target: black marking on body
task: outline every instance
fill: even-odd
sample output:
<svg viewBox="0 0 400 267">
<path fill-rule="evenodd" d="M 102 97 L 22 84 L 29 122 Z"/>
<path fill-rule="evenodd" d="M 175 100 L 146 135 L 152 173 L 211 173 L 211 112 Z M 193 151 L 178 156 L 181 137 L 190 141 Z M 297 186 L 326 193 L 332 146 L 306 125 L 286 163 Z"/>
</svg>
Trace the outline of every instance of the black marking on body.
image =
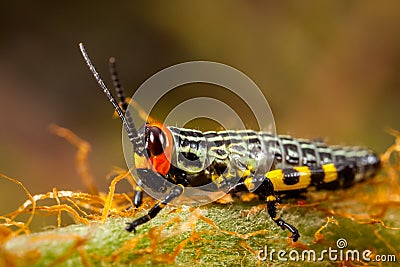
<svg viewBox="0 0 400 267">
<path fill-rule="evenodd" d="M 270 141 L 270 146 L 272 151 L 271 152 L 274 156 L 275 160 L 279 162 L 282 162 L 283 160 L 282 150 L 280 149 L 280 145 L 278 141 Z"/>
<path fill-rule="evenodd" d="M 294 185 L 300 182 L 299 181 L 300 174 L 297 170 L 293 169 L 283 169 L 282 171 L 284 175 L 283 182 L 287 185 Z"/>
<path fill-rule="evenodd" d="M 310 179 L 311 177 L 311 184 L 315 186 L 319 186 L 319 185 L 323 184 L 323 181 L 325 177 L 325 173 L 322 167 L 314 167 L 311 173 Z"/>
<path fill-rule="evenodd" d="M 293 144 L 285 144 L 284 147 L 286 155 L 286 162 L 292 165 L 299 165 L 299 155 L 297 146 Z"/>
</svg>

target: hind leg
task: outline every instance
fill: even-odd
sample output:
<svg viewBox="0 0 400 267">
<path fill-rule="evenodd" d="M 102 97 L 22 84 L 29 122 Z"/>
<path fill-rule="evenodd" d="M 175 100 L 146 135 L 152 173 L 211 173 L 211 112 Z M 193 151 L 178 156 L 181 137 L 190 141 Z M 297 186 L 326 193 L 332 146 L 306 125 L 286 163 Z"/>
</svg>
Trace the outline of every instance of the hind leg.
<svg viewBox="0 0 400 267">
<path fill-rule="evenodd" d="M 267 210 L 270 217 L 279 227 L 284 230 L 286 229 L 292 233 L 291 239 L 296 242 L 300 236 L 300 235 L 296 227 L 286 222 L 277 215 L 277 209 L 276 205 L 277 203 L 277 199 L 275 193 L 274 187 L 270 179 L 265 177 L 265 176 L 260 174 L 256 174 L 253 176 L 245 178 L 243 183 L 246 187 L 248 191 L 251 191 L 259 196 L 260 200 L 266 201 L 267 205 Z M 253 190 L 256 184 L 260 184 L 255 191 Z"/>
</svg>

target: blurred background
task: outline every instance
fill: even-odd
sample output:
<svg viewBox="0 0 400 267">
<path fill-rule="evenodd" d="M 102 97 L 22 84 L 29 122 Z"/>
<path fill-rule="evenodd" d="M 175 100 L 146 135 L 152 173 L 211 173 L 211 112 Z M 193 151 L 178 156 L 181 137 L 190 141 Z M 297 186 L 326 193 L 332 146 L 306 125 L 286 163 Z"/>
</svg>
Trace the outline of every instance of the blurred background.
<svg viewBox="0 0 400 267">
<path fill-rule="evenodd" d="M 89 159 L 92 172 L 101 191 L 107 191 L 108 183 L 106 176 L 114 166 L 125 167 L 122 150 L 120 121 L 112 118 L 112 107 L 99 90 L 83 61 L 76 45 L 83 41 L 97 68 L 107 83 L 111 85 L 108 72 L 108 57 L 116 56 L 120 77 L 129 96 L 148 78 L 165 67 L 186 61 L 205 60 L 220 62 L 236 68 L 248 75 L 262 90 L 269 102 L 275 118 L 277 132 L 305 138 L 322 137 L 332 144 L 350 144 L 370 147 L 381 153 L 394 141 L 385 131 L 386 126 L 400 130 L 400 3 L 396 1 L 285 1 L 227 1 L 146 1 L 139 3 L 129 1 L 88 3 L 84 1 L 70 1 L 64 3 L 51 1 L 29 2 L 1 1 L 0 32 L 0 172 L 21 181 L 34 194 L 51 191 L 54 187 L 60 190 L 85 190 L 75 170 L 74 162 L 75 148 L 62 139 L 49 132 L 48 125 L 54 123 L 70 129 L 91 144 L 92 150 Z M 4 178 L 0 183 L 0 214 L 16 209 L 26 198 L 22 190 Z M 130 190 L 126 183 L 119 190 Z"/>
</svg>

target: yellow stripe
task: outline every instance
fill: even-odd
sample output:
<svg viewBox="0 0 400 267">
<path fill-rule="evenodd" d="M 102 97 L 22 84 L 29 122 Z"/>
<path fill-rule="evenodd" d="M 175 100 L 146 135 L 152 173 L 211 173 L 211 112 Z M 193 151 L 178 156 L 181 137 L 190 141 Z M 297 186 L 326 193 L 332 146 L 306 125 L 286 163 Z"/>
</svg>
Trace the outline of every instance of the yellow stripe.
<svg viewBox="0 0 400 267">
<path fill-rule="evenodd" d="M 249 191 L 252 191 L 253 190 L 255 186 L 253 182 L 252 183 L 252 178 L 250 177 L 246 179 L 245 179 L 244 183 L 246 187 Z"/>
<path fill-rule="evenodd" d="M 305 166 L 301 166 L 303 167 L 296 167 L 292 168 L 299 172 L 300 176 L 299 177 L 299 181 L 297 184 L 291 185 L 286 185 L 283 180 L 284 176 L 282 170 L 275 170 L 271 171 L 266 174 L 266 177 L 270 179 L 274 186 L 274 190 L 277 191 L 293 190 L 306 188 L 310 185 L 311 181 L 311 173 L 309 167 Z"/>
<path fill-rule="evenodd" d="M 331 182 L 336 180 L 338 176 L 337 174 L 337 170 L 334 164 L 332 163 L 328 164 L 322 165 L 322 167 L 325 173 L 323 182 L 326 183 Z"/>
<path fill-rule="evenodd" d="M 281 189 L 285 186 L 283 182 L 283 174 L 281 169 L 277 169 L 279 170 L 274 170 L 266 173 L 266 177 L 271 181 L 274 187 L 274 190 L 283 190 L 285 189 Z"/>
<path fill-rule="evenodd" d="M 271 202 L 276 201 L 276 197 L 272 195 L 268 196 L 266 200 L 267 202 Z"/>
<path fill-rule="evenodd" d="M 311 172 L 309 167 L 305 166 L 300 166 L 302 167 L 294 167 L 294 169 L 298 171 L 301 175 L 302 178 L 303 176 L 303 180 L 307 180 L 307 178 L 310 183 L 311 179 Z M 300 180 L 302 179 L 301 177 Z"/>
<path fill-rule="evenodd" d="M 138 186 L 136 186 L 135 189 L 137 191 L 142 191 L 142 188 Z"/>
<path fill-rule="evenodd" d="M 178 187 L 179 185 L 182 189 L 182 195 L 184 193 L 185 189 L 185 188 L 182 184 L 178 184 Z"/>
</svg>

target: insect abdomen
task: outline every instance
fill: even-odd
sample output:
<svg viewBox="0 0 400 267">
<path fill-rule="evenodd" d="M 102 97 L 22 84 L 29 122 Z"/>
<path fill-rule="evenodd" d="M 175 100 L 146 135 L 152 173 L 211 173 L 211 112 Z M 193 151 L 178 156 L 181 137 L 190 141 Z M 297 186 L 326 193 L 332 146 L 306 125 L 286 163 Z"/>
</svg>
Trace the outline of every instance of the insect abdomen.
<svg viewBox="0 0 400 267">
<path fill-rule="evenodd" d="M 379 167 L 379 157 L 372 151 L 364 148 L 354 147 L 327 146 L 324 142 L 293 138 L 288 135 L 273 135 L 267 132 L 258 132 L 250 130 L 233 131 L 233 130 L 215 132 L 213 131 L 203 132 L 196 130 L 173 127 L 168 127 L 173 136 L 174 144 L 174 151 L 172 157 L 172 164 L 186 175 L 197 177 L 209 182 L 213 180 L 212 175 L 219 175 L 227 168 L 234 167 L 238 169 L 246 169 L 251 171 L 266 172 L 275 170 L 296 171 L 296 167 L 307 166 L 312 173 L 309 184 L 304 183 L 298 186 L 306 187 L 312 185 L 318 188 L 329 188 L 346 187 L 374 175 Z M 336 171 L 337 177 L 334 182 L 324 178 L 327 166 L 339 167 Z M 204 179 L 205 174 L 211 177 Z M 212 165 L 219 165 L 217 169 Z M 202 183 L 198 180 L 196 184 Z"/>
<path fill-rule="evenodd" d="M 357 147 L 351 147 L 329 146 L 321 141 L 312 141 L 304 139 L 295 139 L 286 135 L 276 137 L 270 136 L 266 136 L 266 140 L 272 140 L 276 143 L 274 161 L 272 169 L 283 169 L 289 170 L 298 166 L 308 166 L 311 173 L 310 185 L 326 189 L 334 189 L 340 187 L 347 187 L 366 178 L 372 177 L 378 171 L 380 164 L 380 160 L 376 153 L 368 149 Z M 324 169 L 323 166 L 333 166 L 329 171 L 337 173 L 337 177 L 332 181 L 328 182 L 322 177 L 327 174 L 328 170 Z"/>
</svg>

